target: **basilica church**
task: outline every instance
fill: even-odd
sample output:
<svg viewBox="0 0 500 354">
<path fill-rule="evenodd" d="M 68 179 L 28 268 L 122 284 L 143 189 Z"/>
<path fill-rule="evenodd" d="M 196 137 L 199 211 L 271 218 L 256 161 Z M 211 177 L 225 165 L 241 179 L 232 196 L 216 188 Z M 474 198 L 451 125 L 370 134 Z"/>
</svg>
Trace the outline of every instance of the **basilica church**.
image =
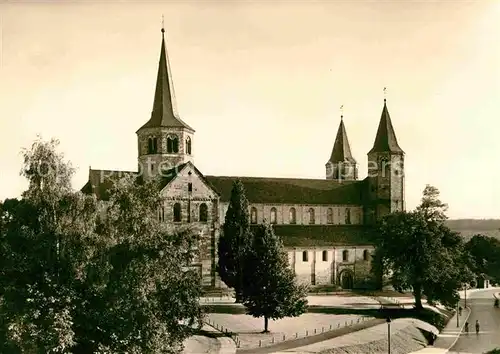
<svg viewBox="0 0 500 354">
<path fill-rule="evenodd" d="M 329 158 L 325 164 L 325 179 L 280 178 L 206 175 L 197 169 L 193 156 L 196 152 L 194 148 L 195 130 L 182 120 L 176 108 L 173 87 L 163 29 L 161 48 L 153 107 L 150 118 L 136 131 L 138 147 L 138 171 L 119 171 L 90 169 L 88 181 L 82 189 L 83 193 L 94 194 L 101 200 L 108 201 L 110 188 L 117 179 L 129 174 L 140 175 L 144 178 L 155 178 L 160 176 L 164 204 L 158 213 L 159 221 L 177 228 L 187 226 L 198 230 L 210 248 L 192 265 L 197 267 L 202 277 L 203 286 L 210 288 L 225 287 L 216 273 L 217 255 L 217 242 L 228 206 L 233 182 L 238 179 L 243 183 L 249 203 L 250 224 L 267 222 L 271 223 L 276 234 L 280 236 L 288 252 L 290 265 L 297 275 L 299 281 L 315 286 L 326 286 L 351 288 L 367 277 L 370 265 L 370 257 L 374 249 L 372 239 L 374 222 L 388 213 L 404 210 L 404 153 L 398 144 L 385 99 L 373 146 L 368 153 L 368 177 L 359 180 L 357 162 L 352 155 L 344 123 L 341 117 L 335 141 Z"/>
</svg>

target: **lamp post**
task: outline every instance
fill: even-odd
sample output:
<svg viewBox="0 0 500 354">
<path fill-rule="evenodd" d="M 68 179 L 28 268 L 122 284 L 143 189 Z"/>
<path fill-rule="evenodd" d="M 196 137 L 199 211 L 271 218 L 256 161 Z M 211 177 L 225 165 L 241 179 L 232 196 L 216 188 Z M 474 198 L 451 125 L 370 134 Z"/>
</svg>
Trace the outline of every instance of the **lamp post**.
<svg viewBox="0 0 500 354">
<path fill-rule="evenodd" d="M 388 316 L 386 320 L 386 321 L 388 325 L 388 354 L 392 353 L 391 352 L 391 335 L 390 326 L 391 320 Z"/>
<path fill-rule="evenodd" d="M 459 326 L 459 302 L 457 302 L 457 310 L 456 314 L 457 320 L 457 329 Z"/>
</svg>

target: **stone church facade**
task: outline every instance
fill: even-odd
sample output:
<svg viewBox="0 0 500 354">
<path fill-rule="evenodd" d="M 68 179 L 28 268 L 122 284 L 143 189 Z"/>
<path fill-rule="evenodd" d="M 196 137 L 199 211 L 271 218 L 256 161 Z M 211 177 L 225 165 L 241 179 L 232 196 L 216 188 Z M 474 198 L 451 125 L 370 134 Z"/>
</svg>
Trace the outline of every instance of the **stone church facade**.
<svg viewBox="0 0 500 354">
<path fill-rule="evenodd" d="M 210 176 L 204 175 L 196 167 L 194 161 L 194 148 L 195 130 L 182 120 L 176 108 L 173 88 L 163 30 L 158 72 L 152 113 L 150 119 L 137 131 L 139 171 L 118 171 L 90 169 L 88 181 L 82 189 L 83 193 L 94 194 L 104 202 L 109 197 L 108 192 L 114 181 L 127 174 L 139 174 L 144 178 L 160 178 L 164 204 L 158 212 L 158 219 L 176 228 L 191 227 L 199 232 L 209 246 L 208 251 L 192 266 L 199 267 L 204 287 L 225 287 L 214 270 L 217 263 L 216 245 L 228 205 L 233 182 L 239 178 L 243 183 L 249 203 L 250 222 L 254 225 L 266 222 L 272 223 L 275 233 L 281 237 L 288 252 L 290 264 L 300 280 L 313 286 L 325 285 L 349 288 L 368 274 L 373 246 L 372 237 L 374 221 L 389 213 L 404 209 L 404 153 L 397 141 L 385 100 L 373 147 L 368 153 L 369 172 L 366 178 L 359 180 L 357 163 L 352 155 L 344 123 L 341 118 L 332 152 L 326 164 L 324 179 L 310 179 Z"/>
</svg>

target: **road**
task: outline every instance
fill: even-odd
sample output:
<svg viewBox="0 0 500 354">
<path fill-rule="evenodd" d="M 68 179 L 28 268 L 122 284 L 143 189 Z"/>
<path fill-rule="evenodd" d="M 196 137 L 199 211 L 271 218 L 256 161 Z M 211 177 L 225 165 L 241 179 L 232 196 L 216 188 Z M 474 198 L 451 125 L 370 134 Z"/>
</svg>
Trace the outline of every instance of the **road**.
<svg viewBox="0 0 500 354">
<path fill-rule="evenodd" d="M 469 334 L 462 333 L 455 345 L 450 349 L 450 353 L 483 353 L 496 348 L 500 348 L 500 308 L 494 308 L 494 302 L 493 293 L 500 291 L 497 289 L 495 290 L 480 291 L 469 295 L 466 303 L 471 310 L 471 314 L 468 320 L 469 324 Z M 475 333 L 475 321 L 479 319 L 480 327 L 479 335 Z"/>
</svg>

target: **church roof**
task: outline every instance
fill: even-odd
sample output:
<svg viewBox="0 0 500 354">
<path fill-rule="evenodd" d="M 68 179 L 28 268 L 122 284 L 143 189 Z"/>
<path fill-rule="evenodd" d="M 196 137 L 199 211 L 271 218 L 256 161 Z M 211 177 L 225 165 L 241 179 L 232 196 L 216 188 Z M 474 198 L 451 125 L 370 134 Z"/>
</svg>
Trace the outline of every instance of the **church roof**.
<svg viewBox="0 0 500 354">
<path fill-rule="evenodd" d="M 341 119 L 334 144 L 329 162 L 343 162 L 347 161 L 352 163 L 356 163 L 356 160 L 353 158 L 343 119 Z"/>
<path fill-rule="evenodd" d="M 162 29 L 162 39 L 159 63 L 154 100 L 151 118 L 139 130 L 146 128 L 171 127 L 186 128 L 194 133 L 194 129 L 180 119 L 176 106 L 174 89 L 171 71 L 165 44 L 164 29 Z"/>
<path fill-rule="evenodd" d="M 319 247 L 357 245 L 373 245 L 373 228 L 360 225 L 273 225 L 274 232 L 282 239 L 285 247 Z"/>
<path fill-rule="evenodd" d="M 386 104 L 386 100 L 384 98 L 384 105 L 379 124 L 374 144 L 372 148 L 369 153 L 378 152 L 383 152 L 404 153 L 402 149 L 399 147 L 396 136 Z"/>
<path fill-rule="evenodd" d="M 97 170 L 89 169 L 89 179 L 81 190 L 84 194 L 95 194 L 99 200 L 109 201 L 110 191 L 116 181 L 128 176 L 138 176 L 138 172 L 126 171 L 102 170 Z"/>
<path fill-rule="evenodd" d="M 362 181 L 337 181 L 318 179 L 276 178 L 262 177 L 239 177 L 217 176 L 205 176 L 215 190 L 219 192 L 222 202 L 229 201 L 233 184 L 236 179 L 240 179 L 245 187 L 246 196 L 250 203 L 287 204 L 335 204 L 358 205 L 362 205 L 362 194 L 364 185 Z"/>
</svg>

